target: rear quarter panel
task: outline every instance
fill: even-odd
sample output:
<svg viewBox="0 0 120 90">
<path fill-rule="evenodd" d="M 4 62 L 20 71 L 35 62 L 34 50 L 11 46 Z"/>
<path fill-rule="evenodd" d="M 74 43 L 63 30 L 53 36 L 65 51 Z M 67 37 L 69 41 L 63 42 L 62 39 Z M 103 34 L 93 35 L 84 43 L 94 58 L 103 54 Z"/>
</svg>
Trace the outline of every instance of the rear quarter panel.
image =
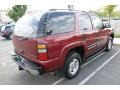
<svg viewBox="0 0 120 90">
<path fill-rule="evenodd" d="M 64 65 L 64 61 L 66 56 L 70 49 L 71 49 L 78 46 L 85 46 L 85 40 L 84 42 L 82 37 L 80 37 L 80 34 L 78 28 L 77 19 L 75 16 L 75 24 L 74 31 L 67 33 L 59 34 L 46 37 L 45 36 L 45 40 L 47 43 L 48 55 L 49 59 L 52 59 L 59 58 L 57 62 L 56 61 L 56 65 L 60 66 Z"/>
</svg>

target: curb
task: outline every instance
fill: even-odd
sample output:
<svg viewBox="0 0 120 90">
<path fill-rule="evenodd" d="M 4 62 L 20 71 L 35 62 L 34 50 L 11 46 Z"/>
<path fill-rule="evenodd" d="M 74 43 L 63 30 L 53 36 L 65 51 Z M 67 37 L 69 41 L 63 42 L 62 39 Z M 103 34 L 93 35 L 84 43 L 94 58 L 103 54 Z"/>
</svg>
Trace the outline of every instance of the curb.
<svg viewBox="0 0 120 90">
<path fill-rule="evenodd" d="M 120 48 L 120 44 L 115 44 L 114 42 L 113 46 L 119 46 Z"/>
</svg>

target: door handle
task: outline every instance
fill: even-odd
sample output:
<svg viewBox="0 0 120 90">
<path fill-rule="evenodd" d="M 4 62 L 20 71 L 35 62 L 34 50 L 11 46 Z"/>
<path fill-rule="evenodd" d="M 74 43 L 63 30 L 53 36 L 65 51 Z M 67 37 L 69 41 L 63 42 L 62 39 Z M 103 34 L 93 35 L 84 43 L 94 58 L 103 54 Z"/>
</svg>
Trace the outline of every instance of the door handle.
<svg viewBox="0 0 120 90">
<path fill-rule="evenodd" d="M 99 33 L 95 34 L 98 36 L 101 34 Z"/>
<path fill-rule="evenodd" d="M 87 38 L 87 36 L 85 35 L 83 35 L 83 38 Z"/>
<path fill-rule="evenodd" d="M 83 28 L 83 30 L 88 30 L 88 28 Z"/>
<path fill-rule="evenodd" d="M 24 37 L 19 38 L 20 41 L 24 40 L 28 40 L 30 38 Z"/>
</svg>

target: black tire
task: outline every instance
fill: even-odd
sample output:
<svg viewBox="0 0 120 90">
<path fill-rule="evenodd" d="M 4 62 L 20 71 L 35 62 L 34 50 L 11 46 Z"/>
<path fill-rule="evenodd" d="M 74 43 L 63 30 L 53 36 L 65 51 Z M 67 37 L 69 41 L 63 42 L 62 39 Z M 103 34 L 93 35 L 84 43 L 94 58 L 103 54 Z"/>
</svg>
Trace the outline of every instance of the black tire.
<svg viewBox="0 0 120 90">
<path fill-rule="evenodd" d="M 70 52 L 67 56 L 66 58 L 64 67 L 62 71 L 63 76 L 70 79 L 74 78 L 79 72 L 81 68 L 81 57 L 78 53 L 74 52 Z M 73 69 L 74 68 L 72 67 L 76 68 L 74 74 L 72 73 L 74 72 L 70 72 L 70 66 L 73 65 L 71 68 Z M 75 63 L 73 64 L 75 65 L 72 64 L 74 60 L 75 61 L 77 62 Z M 79 66 L 78 67 L 78 65 L 79 65 Z M 75 70 L 73 70 L 73 71 L 74 71 Z"/>
<path fill-rule="evenodd" d="M 9 37 L 5 37 L 5 39 L 9 40 Z"/>
<path fill-rule="evenodd" d="M 24 70 L 21 66 L 18 66 L 19 71 Z"/>
<path fill-rule="evenodd" d="M 12 34 L 10 34 L 9 37 L 10 40 L 12 40 Z"/>
<path fill-rule="evenodd" d="M 106 45 L 106 51 L 110 51 L 112 49 L 113 43 L 113 39 L 114 38 L 110 37 L 109 38 Z"/>
</svg>

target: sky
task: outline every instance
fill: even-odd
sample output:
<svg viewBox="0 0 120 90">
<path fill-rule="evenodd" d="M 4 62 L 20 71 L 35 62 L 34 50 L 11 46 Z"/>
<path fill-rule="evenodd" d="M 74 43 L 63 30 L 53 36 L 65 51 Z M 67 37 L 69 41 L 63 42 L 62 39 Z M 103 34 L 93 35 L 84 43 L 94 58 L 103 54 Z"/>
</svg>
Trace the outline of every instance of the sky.
<svg viewBox="0 0 120 90">
<path fill-rule="evenodd" d="M 67 5 L 75 5 L 75 9 L 87 11 L 90 10 L 97 10 L 102 7 L 106 5 L 110 5 L 109 4 L 113 5 L 117 5 L 119 4 L 120 6 L 120 4 L 119 0 L 0 0 L 0 10 L 5 10 L 12 7 L 14 5 L 19 5 L 23 4 L 22 5 L 24 4 L 29 6 L 29 8 L 27 9 L 32 10 L 41 10 L 56 9 L 67 9 Z"/>
</svg>

